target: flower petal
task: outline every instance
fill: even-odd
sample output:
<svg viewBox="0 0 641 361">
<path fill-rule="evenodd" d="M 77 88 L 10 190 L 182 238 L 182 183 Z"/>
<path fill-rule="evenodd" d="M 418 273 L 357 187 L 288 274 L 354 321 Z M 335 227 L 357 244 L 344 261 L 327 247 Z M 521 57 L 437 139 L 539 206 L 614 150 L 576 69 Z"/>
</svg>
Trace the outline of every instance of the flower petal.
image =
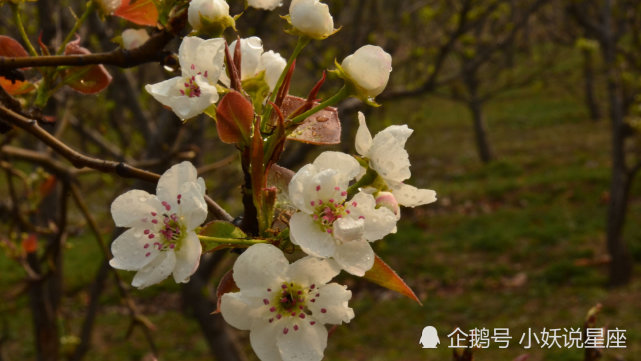
<svg viewBox="0 0 641 361">
<path fill-rule="evenodd" d="M 419 189 L 413 186 L 398 182 L 388 182 L 394 196 L 399 204 L 408 207 L 414 207 L 434 202 L 437 200 L 435 191 L 428 189 Z"/>
<path fill-rule="evenodd" d="M 184 88 L 185 78 L 181 77 L 175 77 L 158 83 L 145 85 L 145 90 L 153 96 L 158 101 L 162 104 L 171 108 L 178 117 L 182 120 L 190 119 L 200 114 L 209 106 L 217 101 L 219 97 L 217 90 L 214 86 L 207 83 L 202 76 L 196 76 L 196 83 L 200 89 L 200 96 L 195 96 L 191 97 L 181 94 L 180 90 Z"/>
<path fill-rule="evenodd" d="M 317 39 L 323 39 L 331 35 L 334 31 L 334 23 L 327 4 L 322 3 L 317 0 L 293 0 L 290 5 L 290 10 L 289 8 L 291 23 L 294 28 L 308 36 Z"/>
<path fill-rule="evenodd" d="M 314 195 L 310 195 L 310 187 L 313 187 L 313 178 L 316 174 L 315 167 L 311 164 L 307 164 L 301 168 L 298 172 L 296 172 L 290 181 L 288 188 L 289 199 L 291 200 L 295 207 L 309 214 L 314 213 L 314 207 L 309 204 Z"/>
<path fill-rule="evenodd" d="M 299 212 L 292 215 L 290 222 L 290 236 L 292 243 L 299 245 L 304 252 L 310 255 L 324 258 L 331 257 L 334 253 L 336 249 L 336 243 L 331 234 L 322 231 L 310 215 Z"/>
<path fill-rule="evenodd" d="M 318 323 L 311 325 L 305 322 L 297 330 L 291 329 L 286 334 L 282 332 L 278 332 L 276 337 L 278 348 L 283 361 L 297 361 L 301 360 L 310 361 L 320 361 L 323 357 L 324 351 L 327 345 L 327 340 L 328 334 L 326 328 Z"/>
<path fill-rule="evenodd" d="M 365 223 L 362 219 L 354 218 L 350 216 L 341 218 L 335 221 L 333 225 L 334 235 L 335 238 L 343 242 L 346 242 L 356 240 L 362 240 L 364 235 L 365 227 Z"/>
<path fill-rule="evenodd" d="M 307 256 L 296 261 L 289 266 L 285 277 L 297 283 L 305 286 L 325 284 L 331 280 L 334 277 L 339 274 L 340 270 L 336 263 L 314 257 Z"/>
<path fill-rule="evenodd" d="M 336 246 L 336 250 L 333 257 L 336 262 L 347 272 L 359 277 L 364 275 L 366 271 L 372 268 L 374 261 L 374 253 L 369 243 L 364 240 L 356 241 L 345 242 Z"/>
<path fill-rule="evenodd" d="M 364 114 L 359 111 L 358 113 L 359 127 L 356 134 L 355 143 L 355 147 L 357 152 L 361 155 L 367 157 L 372 144 L 372 136 L 367 126 Z"/>
<path fill-rule="evenodd" d="M 374 97 L 381 93 L 387 85 L 392 67 L 392 60 L 391 55 L 387 53 L 379 46 L 365 45 L 360 48 L 355 52 L 344 59 L 341 65 L 344 70 L 361 91 L 363 91 L 365 96 L 370 97 Z"/>
<path fill-rule="evenodd" d="M 205 40 L 197 37 L 188 36 L 183 39 L 179 49 L 179 61 L 182 70 L 183 76 L 192 76 L 201 75 L 208 80 L 206 81 L 213 85 L 217 82 L 222 72 L 224 59 L 224 39 L 220 38 L 209 39 Z"/>
<path fill-rule="evenodd" d="M 188 183 L 196 182 L 197 176 L 197 171 L 193 164 L 187 161 L 182 162 L 174 165 L 164 172 L 161 176 L 158 182 L 156 192 L 159 199 L 169 202 L 175 202 L 183 184 Z"/>
<path fill-rule="evenodd" d="M 247 299 L 243 296 L 241 292 L 232 292 L 223 294 L 221 299 L 220 308 L 221 313 L 225 321 L 234 327 L 243 330 L 249 330 L 255 317 L 254 316 L 255 310 L 251 305 L 247 303 Z"/>
<path fill-rule="evenodd" d="M 176 263 L 176 254 L 172 251 L 165 251 L 159 253 L 155 259 L 137 272 L 132 282 L 133 286 L 141 289 L 160 282 L 169 276 L 172 272 Z"/>
<path fill-rule="evenodd" d="M 238 287 L 242 290 L 260 288 L 264 288 L 280 280 L 286 269 L 289 264 L 288 260 L 284 256 L 282 251 L 273 245 L 265 244 L 257 244 L 251 246 L 242 254 L 237 259 L 233 267 L 233 277 Z"/>
<path fill-rule="evenodd" d="M 176 264 L 173 270 L 173 276 L 176 283 L 184 283 L 188 282 L 190 277 L 196 270 L 198 268 L 202 251 L 202 247 L 197 235 L 193 232 L 188 232 L 183 240 L 179 250 L 175 251 L 176 257 Z"/>
<path fill-rule="evenodd" d="M 409 156 L 405 148 L 405 144 L 409 136 L 412 134 L 413 130 L 408 128 L 407 125 L 398 126 L 394 125 L 387 128 L 375 135 L 369 153 L 370 165 L 375 170 L 386 180 L 392 180 L 400 182 L 407 179 L 411 176 L 410 168 Z"/>
<path fill-rule="evenodd" d="M 279 0 L 248 0 L 247 2 L 248 6 L 260 9 L 269 10 L 273 10 L 277 7 L 281 6 L 283 1 Z"/>
<path fill-rule="evenodd" d="M 312 163 L 316 168 L 319 171 L 327 169 L 335 169 L 341 177 L 341 181 L 349 181 L 357 176 L 360 172 L 360 166 L 357 160 L 353 157 L 345 153 L 333 151 L 325 151 L 318 156 Z"/>
<path fill-rule="evenodd" d="M 157 212 L 163 208 L 156 196 L 141 190 L 131 190 L 119 196 L 112 202 L 111 209 L 111 213 L 117 227 L 145 226 L 146 222 L 146 218 L 151 216 L 151 212 Z"/>
<path fill-rule="evenodd" d="M 262 54 L 261 57 L 262 66 L 265 70 L 265 79 L 269 87 L 270 91 L 273 91 L 276 84 L 280 75 L 283 71 L 286 65 L 286 60 L 278 53 L 271 50 Z"/>
<path fill-rule="evenodd" d="M 248 38 L 242 39 L 240 44 L 241 48 L 241 80 L 245 80 L 253 77 L 262 70 L 261 56 L 263 53 L 263 48 L 262 41 L 259 37 L 253 36 Z M 230 51 L 234 52 L 237 40 L 235 40 L 229 45 Z"/>
<path fill-rule="evenodd" d="M 277 334 L 283 330 L 275 323 L 260 322 L 256 322 L 254 327 L 252 327 L 250 334 L 250 343 L 255 353 L 261 361 L 283 361 L 277 345 Z"/>
<path fill-rule="evenodd" d="M 130 228 L 114 240 L 111 246 L 111 252 L 114 257 L 108 262 L 112 267 L 117 269 L 134 271 L 139 270 L 152 261 L 158 255 L 159 251 L 148 243 L 148 239 L 143 233 L 143 228 Z M 146 249 L 144 245 L 148 245 Z"/>
<path fill-rule="evenodd" d="M 173 201 L 172 207 L 176 206 L 178 212 L 184 219 L 185 225 L 188 230 L 192 230 L 201 225 L 205 220 L 207 216 L 207 206 L 202 193 L 200 184 L 197 182 L 189 182 L 181 185 L 180 188 L 179 195 L 181 195 L 180 204 L 176 204 L 177 201 Z"/>
<path fill-rule="evenodd" d="M 350 290 L 345 286 L 334 283 L 320 286 L 318 290 L 319 297 L 315 298 L 315 302 L 309 302 L 308 307 L 312 313 L 313 318 L 324 324 L 336 324 L 347 323 L 354 318 L 354 313 L 352 308 L 348 307 L 348 302 L 351 298 L 352 294 Z M 324 308 L 325 312 L 321 312 Z"/>
<path fill-rule="evenodd" d="M 385 207 L 376 208 L 376 201 L 372 195 L 364 192 L 360 192 L 352 198 L 349 208 L 351 217 L 362 218 L 364 222 L 364 226 L 363 237 L 371 242 L 381 239 L 388 234 L 395 232 L 397 220 L 396 215 L 389 209 Z M 351 206 L 356 203 L 358 206 Z"/>
</svg>

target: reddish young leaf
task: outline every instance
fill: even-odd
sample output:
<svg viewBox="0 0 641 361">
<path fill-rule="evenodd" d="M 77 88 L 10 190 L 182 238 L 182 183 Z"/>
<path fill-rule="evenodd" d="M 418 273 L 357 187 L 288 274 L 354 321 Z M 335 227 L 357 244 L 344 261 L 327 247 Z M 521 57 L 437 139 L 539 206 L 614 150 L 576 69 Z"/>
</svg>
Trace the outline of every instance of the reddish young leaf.
<svg viewBox="0 0 641 361">
<path fill-rule="evenodd" d="M 325 144 L 340 144 L 341 126 L 339 119 L 337 109 L 333 107 L 328 107 L 307 118 L 297 126 L 289 136 L 288 139 L 299 141 L 305 143 L 322 145 Z M 292 114 L 298 112 L 299 108 L 306 105 L 307 100 L 302 98 L 293 96 L 287 96 L 284 100 L 281 109 L 287 118 Z M 319 105 L 315 101 L 313 106 Z"/>
<path fill-rule="evenodd" d="M 20 43 L 14 39 L 8 36 L 0 35 L 0 56 L 13 57 L 24 57 L 28 56 L 28 53 Z"/>
<path fill-rule="evenodd" d="M 414 292 L 400 277 L 396 272 L 379 257 L 375 255 L 374 267 L 365 273 L 364 278 L 372 282 L 404 295 L 422 305 L 422 304 Z"/>
<path fill-rule="evenodd" d="M 221 99 L 216 109 L 216 123 L 219 136 L 222 141 L 229 144 L 237 143 L 249 140 L 249 136 L 254 116 L 254 111 L 251 102 L 244 97 L 243 95 L 236 91 L 231 91 Z"/>
<path fill-rule="evenodd" d="M 39 189 L 40 195 L 43 198 L 48 196 L 54 188 L 57 182 L 57 179 L 55 175 L 51 175 L 40 185 Z"/>
<path fill-rule="evenodd" d="M 122 0 L 121 6 L 115 10 L 114 15 L 125 19 L 139 25 L 156 26 L 159 14 L 156 6 L 152 0 L 135 0 L 132 4 L 130 0 Z"/>
<path fill-rule="evenodd" d="M 101 65 L 88 65 L 90 66 L 74 67 L 64 72 L 64 82 L 73 89 L 83 94 L 94 94 L 99 92 L 106 88 L 110 83 L 112 79 L 111 75 L 107 71 L 105 67 Z M 66 45 L 64 55 L 81 55 L 92 54 L 89 50 L 80 46 L 80 39 L 79 37 L 75 40 L 70 42 Z"/>
<path fill-rule="evenodd" d="M 35 86 L 31 83 L 27 81 L 14 80 L 10 80 L 4 77 L 0 77 L 0 85 L 8 94 L 13 95 L 19 95 L 26 94 L 34 90 L 35 90 Z"/>
<path fill-rule="evenodd" d="M 220 281 L 216 291 L 217 299 L 217 308 L 212 314 L 220 313 L 220 307 L 222 295 L 226 293 L 233 292 L 238 292 L 239 289 L 235 282 L 233 278 L 233 270 L 229 270 L 228 272 L 224 274 Z"/>
<path fill-rule="evenodd" d="M 287 168 L 275 164 L 270 167 L 267 176 L 267 187 L 275 187 L 284 193 L 288 192 L 288 186 L 295 172 Z"/>
<path fill-rule="evenodd" d="M 37 251 L 37 235 L 32 233 L 22 240 L 22 243 L 21 243 L 23 251 L 27 254 L 32 253 Z"/>
</svg>

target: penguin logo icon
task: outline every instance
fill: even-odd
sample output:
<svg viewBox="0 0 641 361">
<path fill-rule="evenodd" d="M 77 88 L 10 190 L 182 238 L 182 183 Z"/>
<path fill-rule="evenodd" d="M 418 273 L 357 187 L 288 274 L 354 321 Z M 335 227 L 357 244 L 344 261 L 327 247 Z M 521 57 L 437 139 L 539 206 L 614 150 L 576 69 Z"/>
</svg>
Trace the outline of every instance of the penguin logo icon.
<svg viewBox="0 0 641 361">
<path fill-rule="evenodd" d="M 437 348 L 437 346 L 440 342 L 436 328 L 432 326 L 426 326 L 423 330 L 419 343 L 425 348 Z"/>
</svg>

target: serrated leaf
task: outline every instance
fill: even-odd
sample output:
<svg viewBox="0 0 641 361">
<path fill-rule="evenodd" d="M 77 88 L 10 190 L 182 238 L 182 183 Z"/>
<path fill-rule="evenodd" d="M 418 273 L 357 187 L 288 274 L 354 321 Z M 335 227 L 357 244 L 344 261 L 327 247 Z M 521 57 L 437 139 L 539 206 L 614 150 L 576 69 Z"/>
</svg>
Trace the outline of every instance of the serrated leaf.
<svg viewBox="0 0 641 361">
<path fill-rule="evenodd" d="M 289 139 L 306 143 L 320 145 L 339 144 L 341 140 L 341 125 L 337 109 L 333 107 L 328 107 L 310 116 L 306 119 L 292 131 L 288 138 Z M 296 112 L 300 107 L 304 106 L 307 100 L 296 96 L 286 96 L 281 107 L 283 114 L 287 117 Z M 314 102 L 310 108 L 319 104 L 318 102 Z"/>
<path fill-rule="evenodd" d="M 388 265 L 376 254 L 373 267 L 362 277 L 368 280 L 379 285 L 404 295 L 422 305 L 422 304 L 414 292 L 392 268 Z"/>
<path fill-rule="evenodd" d="M 115 10 L 114 15 L 125 19 L 139 25 L 155 26 L 158 21 L 159 14 L 156 6 L 152 0 L 135 0 L 132 4 L 130 0 L 122 0 L 121 6 Z"/>
<path fill-rule="evenodd" d="M 103 65 L 90 65 L 79 67 L 71 67 L 63 72 L 63 81 L 66 85 L 83 94 L 95 94 L 105 89 L 110 84 L 112 77 Z M 92 53 L 87 49 L 80 46 L 80 37 L 68 43 L 65 48 L 64 55 L 86 55 Z"/>
<path fill-rule="evenodd" d="M 233 238 L 242 239 L 248 237 L 242 230 L 231 223 L 219 220 L 215 220 L 204 225 L 199 232 L 199 235 L 211 237 L 224 238 Z M 214 241 L 201 239 L 201 243 L 203 246 L 203 252 L 209 252 L 218 250 L 222 243 Z"/>
<path fill-rule="evenodd" d="M 240 93 L 236 91 L 231 91 L 220 100 L 216 110 L 216 123 L 219 136 L 222 141 L 229 144 L 244 142 L 248 142 L 254 115 L 254 110 L 251 103 Z"/>
<path fill-rule="evenodd" d="M 225 273 L 219 282 L 216 292 L 217 298 L 217 308 L 212 314 L 220 313 L 220 307 L 222 295 L 226 293 L 232 292 L 236 292 L 240 291 L 233 278 L 233 269 L 232 269 Z"/>
</svg>

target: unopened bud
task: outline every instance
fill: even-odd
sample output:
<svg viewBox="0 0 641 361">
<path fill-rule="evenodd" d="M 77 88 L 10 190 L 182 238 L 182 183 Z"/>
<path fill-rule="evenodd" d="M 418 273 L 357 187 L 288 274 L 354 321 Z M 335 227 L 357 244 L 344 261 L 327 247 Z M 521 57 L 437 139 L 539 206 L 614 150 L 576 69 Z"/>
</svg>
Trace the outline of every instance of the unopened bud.
<svg viewBox="0 0 641 361">
<path fill-rule="evenodd" d="M 384 207 L 390 209 L 398 218 L 400 215 L 400 208 L 398 203 L 395 197 L 392 193 L 388 192 L 379 192 L 375 197 L 377 207 Z"/>
</svg>

